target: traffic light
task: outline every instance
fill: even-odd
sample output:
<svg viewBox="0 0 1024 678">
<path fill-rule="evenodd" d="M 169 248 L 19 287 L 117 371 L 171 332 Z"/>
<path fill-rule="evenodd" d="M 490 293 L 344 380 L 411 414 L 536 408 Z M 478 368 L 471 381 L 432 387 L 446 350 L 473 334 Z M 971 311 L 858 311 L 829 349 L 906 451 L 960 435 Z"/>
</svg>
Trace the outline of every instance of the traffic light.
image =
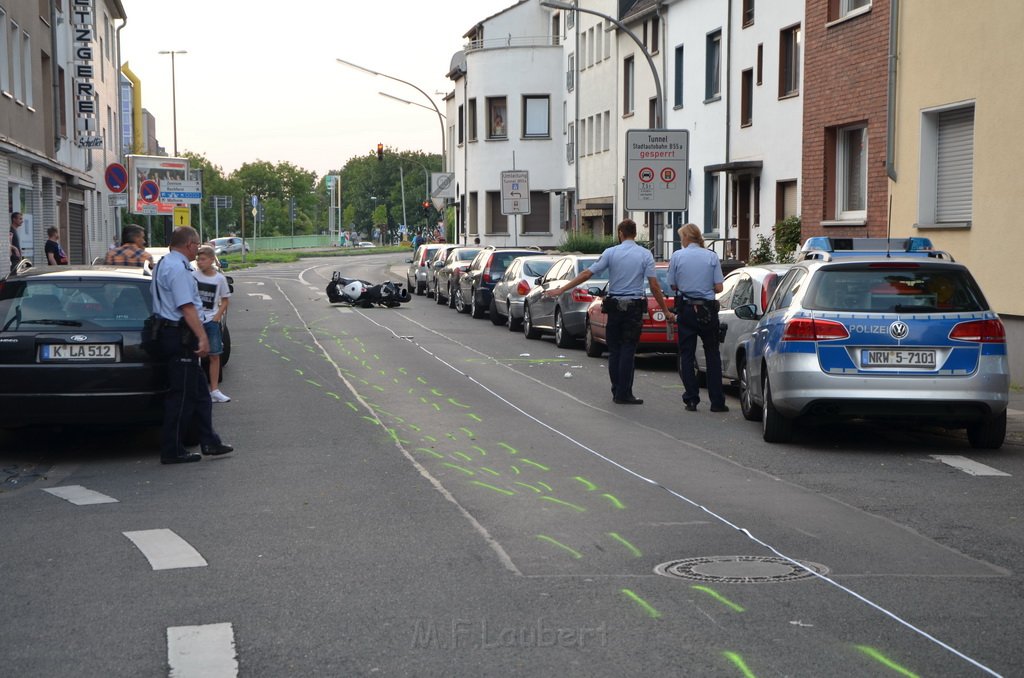
<svg viewBox="0 0 1024 678">
<path fill-rule="evenodd" d="M 430 202 L 425 200 L 422 204 L 423 209 L 425 217 L 429 216 L 430 208 Z"/>
<path fill-rule="evenodd" d="M 377 157 L 378 161 L 382 161 L 383 160 L 383 156 L 384 148 L 382 143 L 378 143 L 377 146 Z"/>
</svg>

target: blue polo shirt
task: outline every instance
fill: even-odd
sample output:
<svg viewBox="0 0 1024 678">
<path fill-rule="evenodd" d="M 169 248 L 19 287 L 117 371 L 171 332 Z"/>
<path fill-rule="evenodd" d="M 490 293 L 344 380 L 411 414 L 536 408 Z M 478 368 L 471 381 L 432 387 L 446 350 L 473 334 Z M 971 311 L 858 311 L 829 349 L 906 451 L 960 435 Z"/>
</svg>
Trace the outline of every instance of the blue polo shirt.
<svg viewBox="0 0 1024 678">
<path fill-rule="evenodd" d="M 184 255 L 179 252 L 172 250 L 169 254 L 165 255 L 157 265 L 151 286 L 151 290 L 154 313 L 167 320 L 178 321 L 184 317 L 179 307 L 191 303 L 195 305 L 197 312 L 201 311 L 202 303 L 198 290 L 198 285 L 188 261 Z"/>
<path fill-rule="evenodd" d="M 695 243 L 690 243 L 687 247 L 675 251 L 671 256 L 667 276 L 668 283 L 673 293 L 683 295 L 688 298 L 710 300 L 715 298 L 714 285 L 722 283 L 724 279 L 718 255 L 714 252 Z"/>
<path fill-rule="evenodd" d="M 644 283 L 647 278 L 655 277 L 655 261 L 650 251 L 630 239 L 622 242 L 618 245 L 605 250 L 597 261 L 588 268 L 595 276 L 608 271 L 608 295 L 613 297 L 646 298 Z"/>
</svg>

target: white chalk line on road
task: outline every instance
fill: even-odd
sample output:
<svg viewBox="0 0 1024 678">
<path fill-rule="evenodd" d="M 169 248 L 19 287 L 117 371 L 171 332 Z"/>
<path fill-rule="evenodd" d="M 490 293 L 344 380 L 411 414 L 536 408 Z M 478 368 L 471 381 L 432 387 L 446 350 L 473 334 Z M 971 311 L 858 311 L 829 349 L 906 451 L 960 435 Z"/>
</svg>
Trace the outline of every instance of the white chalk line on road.
<svg viewBox="0 0 1024 678">
<path fill-rule="evenodd" d="M 232 623 L 218 623 L 216 624 L 172 627 L 167 627 L 167 658 L 170 678 L 233 678 L 238 675 L 238 665 Z"/>
<path fill-rule="evenodd" d="M 76 505 L 91 505 L 111 503 L 120 503 L 117 499 L 86 488 L 80 485 L 69 485 L 60 487 L 48 488 L 44 488 L 44 491 Z"/>
<path fill-rule="evenodd" d="M 147 559 L 151 565 L 153 570 L 161 570 L 202 567 L 208 566 L 207 562 L 196 549 L 170 529 L 153 529 L 140 531 L 122 532 L 126 537 L 134 543 Z"/>
<path fill-rule="evenodd" d="M 959 455 L 930 455 L 930 457 L 947 465 L 974 476 L 985 476 L 1012 477 L 1012 475 L 994 468 Z"/>
<path fill-rule="evenodd" d="M 735 524 L 726 518 L 694 500 L 670 488 L 591 448 L 552 425 L 525 411 L 521 407 L 505 398 L 484 384 L 419 344 L 414 340 L 399 334 L 390 328 L 365 315 L 360 313 L 367 320 L 400 339 L 404 338 L 425 353 L 458 374 L 467 378 L 474 384 L 519 413 L 590 454 L 618 468 L 628 474 L 660 489 L 704 512 L 721 523 L 743 534 L 750 540 L 797 567 L 867 605 L 918 635 L 992 676 L 1002 675 L 958 650 L 877 603 L 825 575 L 810 568 L 754 535 L 750 531 Z M 407 317 L 405 319 L 434 333 L 440 334 Z"/>
</svg>

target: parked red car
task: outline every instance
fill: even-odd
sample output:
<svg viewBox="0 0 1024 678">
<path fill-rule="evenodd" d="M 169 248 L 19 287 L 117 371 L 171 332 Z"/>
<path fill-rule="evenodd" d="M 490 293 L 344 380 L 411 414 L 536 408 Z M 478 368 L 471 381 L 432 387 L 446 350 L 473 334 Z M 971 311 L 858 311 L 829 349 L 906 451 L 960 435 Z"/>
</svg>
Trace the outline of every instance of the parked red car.
<svg viewBox="0 0 1024 678">
<path fill-rule="evenodd" d="M 649 287 L 645 284 L 648 303 L 648 310 L 644 320 L 638 350 L 649 352 L 677 352 L 677 346 L 674 333 L 670 335 L 667 331 L 666 317 Z M 591 302 L 587 310 L 585 337 L 585 351 L 589 357 L 600 357 L 606 349 L 606 329 L 607 317 L 601 309 L 605 287 L 598 298 Z M 667 279 L 668 263 L 662 262 L 655 265 L 656 276 L 671 307 L 672 294 L 668 289 Z"/>
</svg>

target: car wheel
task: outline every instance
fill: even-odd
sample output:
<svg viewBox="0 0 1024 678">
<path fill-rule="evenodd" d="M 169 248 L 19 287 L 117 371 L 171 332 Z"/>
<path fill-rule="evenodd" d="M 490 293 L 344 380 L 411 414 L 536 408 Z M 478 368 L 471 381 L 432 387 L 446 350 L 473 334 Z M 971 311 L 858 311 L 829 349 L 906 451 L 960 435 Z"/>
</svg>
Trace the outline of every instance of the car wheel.
<svg viewBox="0 0 1024 678">
<path fill-rule="evenodd" d="M 450 284 L 447 288 L 448 293 L 447 300 L 448 308 L 452 309 L 456 308 L 455 290 Z"/>
<path fill-rule="evenodd" d="M 511 307 L 510 303 L 506 303 L 506 324 L 510 332 L 520 331 L 522 323 L 521 319 L 514 318 L 511 311 Z"/>
<path fill-rule="evenodd" d="M 482 319 L 486 313 L 485 309 L 481 306 L 478 300 L 478 291 L 474 289 L 471 292 L 471 314 L 474 319 Z"/>
<path fill-rule="evenodd" d="M 500 315 L 495 299 L 492 297 L 489 307 L 489 316 L 493 325 L 498 326 L 505 324 L 505 319 Z"/>
<path fill-rule="evenodd" d="M 229 328 L 226 324 L 222 324 L 222 339 L 223 347 L 220 364 L 222 369 L 227 365 L 231 354 L 231 340 Z"/>
<path fill-rule="evenodd" d="M 572 348 L 575 344 L 575 340 L 567 331 L 564 326 L 561 310 L 556 309 L 554 318 L 555 336 L 555 343 L 560 348 Z"/>
<path fill-rule="evenodd" d="M 766 376 L 763 391 L 764 402 L 762 426 L 763 438 L 766 442 L 775 443 L 784 443 L 789 441 L 792 436 L 793 424 L 792 420 L 786 418 L 777 411 L 772 400 L 770 381 Z"/>
<path fill-rule="evenodd" d="M 1007 420 L 1007 414 L 1005 410 L 998 415 L 967 427 L 968 440 L 973 448 L 982 449 L 1000 449 L 1005 439 Z"/>
<path fill-rule="evenodd" d="M 750 386 L 750 377 L 748 364 L 744 361 L 741 365 L 739 375 L 739 394 L 742 414 L 745 419 L 749 421 L 761 421 L 763 414 L 763 409 L 756 406 L 753 401 Z"/>
<path fill-rule="evenodd" d="M 594 338 L 591 324 L 588 319 L 586 326 L 584 344 L 584 348 L 587 356 L 595 358 L 601 357 L 603 353 L 603 348 L 599 342 Z"/>
<path fill-rule="evenodd" d="M 524 305 L 524 316 L 522 324 L 524 334 L 527 339 L 539 339 L 542 333 L 534 327 L 532 323 L 532 317 L 529 305 Z"/>
<path fill-rule="evenodd" d="M 456 312 L 461 314 L 468 313 L 470 309 L 462 295 L 461 286 L 460 285 L 453 289 L 454 303 L 454 308 Z"/>
<path fill-rule="evenodd" d="M 443 297 L 440 293 L 440 288 L 435 281 L 434 295 L 435 303 L 439 305 L 443 305 L 445 303 L 445 299 Z"/>
</svg>

